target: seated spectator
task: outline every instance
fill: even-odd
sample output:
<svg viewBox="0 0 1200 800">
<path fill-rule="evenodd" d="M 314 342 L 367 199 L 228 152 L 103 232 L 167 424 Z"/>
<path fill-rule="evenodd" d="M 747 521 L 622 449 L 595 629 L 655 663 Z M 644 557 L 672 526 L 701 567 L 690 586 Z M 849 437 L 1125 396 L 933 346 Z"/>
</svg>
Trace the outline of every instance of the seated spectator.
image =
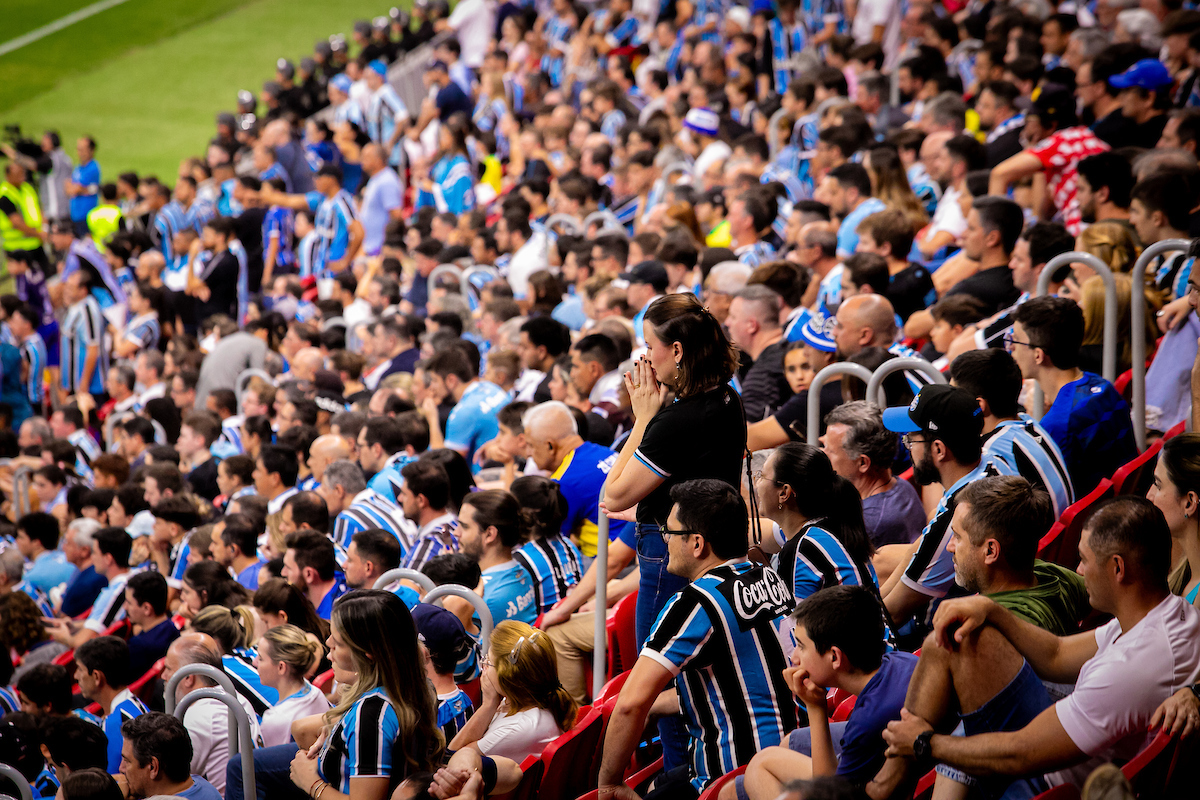
<svg viewBox="0 0 1200 800">
<path fill-rule="evenodd" d="M 149 797 L 159 795 L 171 795 L 189 800 L 221 800 L 222 792 L 189 766 L 196 763 L 193 742 L 195 734 L 185 728 L 185 722 L 167 714 L 152 712 L 124 723 L 122 730 L 125 739 L 121 755 L 120 773 L 124 777 L 131 797 Z M 202 702 L 216 703 L 224 709 L 223 704 L 211 700 Z M 186 717 L 200 703 L 189 708 Z"/>
<path fill-rule="evenodd" d="M 513 552 L 522 542 L 522 533 L 519 504 L 510 493 L 500 490 L 487 490 L 471 494 L 464 501 L 459 518 L 458 536 L 463 553 L 478 563 L 482 573 L 483 596 L 496 624 L 509 618 L 531 624 L 538 616 L 532 575 L 514 559 Z"/>
<path fill-rule="evenodd" d="M 69 649 L 66 645 L 51 638 L 43 624 L 43 612 L 29 595 L 20 590 L 0 595 L 0 644 L 5 650 L 0 656 L 0 672 L 11 673 L 11 677 L 3 682 L 10 684 L 17 683 L 25 672 L 40 665 L 49 663 Z M 13 668 L 9 660 L 14 652 L 20 657 L 20 665 Z"/>
<path fill-rule="evenodd" d="M 40 798 L 45 793 L 55 793 L 58 787 L 54 777 L 45 767 L 45 762 L 40 753 L 40 735 L 36 721 L 28 714 L 21 712 L 13 712 L 4 715 L 0 730 L 0 761 L 18 773 Z M 0 787 L 6 790 L 13 783 L 7 775 L 0 775 Z"/>
<path fill-rule="evenodd" d="M 1003 462 L 1035 486 L 1047 491 L 1051 498 L 1054 519 L 1058 519 L 1074 501 L 1076 496 L 1062 453 L 1042 425 L 1020 409 L 1019 396 L 1022 386 L 1021 372 L 1011 354 L 997 348 L 962 353 L 952 362 L 950 370 L 951 383 L 970 392 L 977 398 L 983 415 L 984 458 Z"/>
<path fill-rule="evenodd" d="M 190 623 L 189 630 L 210 636 L 220 650 L 223 669 L 244 701 L 249 703 L 259 716 L 280 700 L 276 690 L 262 682 L 255 665 L 257 652 L 253 646 L 255 633 L 255 619 L 247 606 L 240 606 L 232 610 L 221 606 L 210 606 L 205 609 Z"/>
<path fill-rule="evenodd" d="M 168 589 L 166 579 L 156 572 L 146 571 L 132 576 L 126 584 L 124 608 L 127 616 L 138 632 L 128 640 L 131 674 L 136 678 L 142 676 L 157 660 L 164 657 L 170 644 L 179 636 L 179 630 L 170 618 L 167 605 Z"/>
<path fill-rule="evenodd" d="M 1128 405 L 1108 380 L 1077 367 L 1084 327 L 1082 310 L 1072 301 L 1056 297 L 1039 297 L 1028 301 L 1016 309 L 1013 331 L 1007 342 L 1024 378 L 1036 380 L 1044 394 L 1046 411 L 1039 422 L 1062 452 L 1076 495 L 1081 498 L 1093 490 L 1102 478 L 1110 476 L 1121 466 L 1138 455 Z"/>
<path fill-rule="evenodd" d="M 206 698 L 191 704 L 184 713 L 182 722 L 190 742 L 190 774 L 201 777 L 213 786 L 217 793 L 223 794 L 225 789 L 226 765 L 232 754 L 229 748 L 229 719 L 228 706 L 217 700 Z M 222 672 L 222 661 L 216 641 L 204 633 L 185 633 L 172 644 L 168 651 L 162 675 L 163 682 L 168 682 L 184 665 L 203 664 Z M 191 692 L 204 688 L 216 686 L 216 682 L 204 675 L 191 674 L 182 678 L 174 687 L 176 704 Z M 238 700 L 249 717 L 252 739 L 257 741 L 259 734 L 258 715 L 247 700 L 239 695 Z"/>
<path fill-rule="evenodd" d="M 347 459 L 331 463 L 326 469 L 317 493 L 324 499 L 333 522 L 333 540 L 343 548 L 349 548 L 353 535 L 366 529 L 382 529 L 391 533 L 401 546 L 403 556 L 412 550 L 417 527 L 406 519 L 402 508 L 369 488 L 360 467 Z"/>
<path fill-rule="evenodd" d="M 1182 596 L 1190 604 L 1194 605 L 1200 593 L 1200 554 L 1196 549 L 1200 542 L 1200 537 L 1195 520 L 1200 518 L 1200 510 L 1196 507 L 1200 501 L 1200 433 L 1184 433 L 1165 441 L 1155 468 L 1153 484 L 1147 496 L 1164 515 L 1173 539 L 1172 550 L 1183 554 L 1170 574 L 1170 586 L 1172 593 Z"/>
<path fill-rule="evenodd" d="M 258 589 L 258 575 L 264 563 L 257 557 L 257 540 L 259 531 L 249 516 L 242 514 L 230 514 L 217 521 L 210 546 L 210 552 L 214 561 L 228 569 L 235 577 L 238 583 L 250 592 Z"/>
<path fill-rule="evenodd" d="M 505 619 L 493 630 L 490 650 L 484 663 L 483 694 L 481 705 L 448 745 L 453 751 L 473 744 L 485 755 L 506 757 L 519 762 L 529 755 L 540 753 L 547 745 L 573 726 L 578 706 L 558 681 L 556 660 L 552 643 L 546 634 L 518 621 Z"/>
<path fill-rule="evenodd" d="M 425 672 L 435 689 L 438 701 L 438 724 L 447 743 L 451 742 L 473 714 L 473 703 L 455 681 L 456 665 L 471 653 L 474 648 L 461 623 L 451 611 L 429 604 L 419 603 L 410 609 L 419 635 L 424 658 Z"/>
<path fill-rule="evenodd" d="M 287 548 L 284 558 L 284 577 L 303 591 L 322 619 L 328 620 L 334 601 L 347 591 L 343 575 L 336 570 L 334 543 L 327 536 L 311 531 L 298 531 L 287 536 L 286 542 Z"/>
<path fill-rule="evenodd" d="M 924 642 L 918 672 L 908 689 L 903 720 L 888 725 L 889 759 L 872 784 L 872 789 L 886 795 L 919 762 L 939 762 L 977 776 L 983 788 L 999 793 L 1018 776 L 1041 775 L 1052 785 L 1070 783 L 1079 786 L 1098 762 L 1127 761 L 1146 746 L 1153 734 L 1149 724 L 1159 706 L 1176 691 L 1191 684 L 1200 665 L 1200 613 L 1167 591 L 1171 537 L 1162 514 L 1147 499 L 1124 497 L 1106 502 L 1086 523 L 1080 544 L 1081 566 L 1089 597 L 1097 609 L 1116 617 L 1097 630 L 1060 637 L 1026 622 L 985 596 L 943 602 L 935 619 L 935 630 Z M 1076 683 L 1073 693 L 1053 704 L 1039 678 Z M 938 735 L 962 721 L 966 736 Z"/>
<path fill-rule="evenodd" d="M 216 562 L 211 560 L 202 560 L 188 567 L 183 577 L 180 603 L 177 612 L 186 619 L 193 619 L 205 608 L 214 605 L 233 607 L 245 602 L 249 597 L 249 593 L 231 576 L 227 570 Z"/>
<path fill-rule="evenodd" d="M 931 353 L 926 348 L 925 353 L 939 369 L 944 371 L 947 365 L 946 356 L 956 338 L 969 326 L 979 322 L 988 314 L 980 300 L 968 294 L 958 294 L 947 296 L 930 307 L 929 312 L 933 320 L 933 326 L 929 334 Z"/>
<path fill-rule="evenodd" d="M 919 495 L 909 481 L 896 478 L 891 471 L 899 446 L 898 436 L 884 427 L 881 409 L 866 401 L 852 401 L 836 408 L 825 418 L 826 430 L 819 442 L 835 471 L 854 485 L 861 499 L 864 525 L 872 545 L 877 548 L 889 544 L 909 544 L 919 536 L 927 520 Z"/>
<path fill-rule="evenodd" d="M 103 713 L 101 727 L 108 739 L 107 772 L 114 774 L 120 769 L 122 754 L 122 727 L 125 722 L 147 712 L 145 705 L 129 691 L 128 685 L 133 678 L 130 668 L 129 649 L 125 641 L 115 636 L 106 636 L 86 641 L 75 650 L 75 681 L 79 684 L 82 696 L 99 704 Z"/>
<path fill-rule="evenodd" d="M 101 528 L 93 536 L 93 565 L 108 579 L 108 584 L 98 595 L 87 617 L 82 624 L 63 620 L 47 621 L 47 630 L 56 641 L 77 648 L 84 642 L 101 635 L 114 623 L 124 618 L 125 584 L 130 576 L 129 559 L 133 541 L 126 531 L 117 527 Z"/>
<path fill-rule="evenodd" d="M 37 717 L 66 717 L 72 710 L 72 688 L 74 683 L 68 670 L 61 665 L 44 663 L 32 666 L 14 681 L 22 711 Z"/>
<path fill-rule="evenodd" d="M 807 436 L 807 417 L 809 389 L 817 373 L 837 360 L 836 345 L 831 335 L 833 320 L 822 307 L 800 326 L 799 340 L 791 343 L 785 354 L 785 373 L 794 394 L 778 409 L 763 421 L 748 426 L 747 445 L 753 452 L 781 445 L 789 441 L 804 441 Z M 842 402 L 840 381 L 825 381 L 821 388 L 819 401 L 821 418 Z"/>
<path fill-rule="evenodd" d="M 398 494 L 398 499 L 406 517 L 418 526 L 411 550 L 403 560 L 404 566 L 421 571 L 430 560 L 445 552 L 456 552 L 459 546 L 457 538 L 453 532 L 455 515 L 451 509 L 452 498 L 449 477 L 445 468 L 431 459 L 423 458 L 415 462 L 404 465 L 400 472 L 404 483 Z"/>
<path fill-rule="evenodd" d="M 1012 253 L 1023 227 L 1024 219 L 1020 207 L 1014 202 L 1002 197 L 982 197 L 974 200 L 967 216 L 967 227 L 963 237 L 963 252 L 968 258 L 979 262 L 978 270 L 946 291 L 943 297 L 965 294 L 980 301 L 987 313 L 993 313 L 1014 304 L 1019 294 L 1013 283 L 1013 276 L 1009 266 Z"/>
<path fill-rule="evenodd" d="M 346 554 L 344 569 L 346 584 L 349 589 L 362 589 L 373 588 L 376 581 L 385 573 L 400 566 L 400 547 L 398 541 L 390 532 L 380 529 L 367 529 L 354 534 Z M 397 583 L 388 588 L 402 596 L 410 607 L 409 598 L 414 604 L 419 599 L 415 591 Z"/>
<path fill-rule="evenodd" d="M 87 611 L 93 604 L 100 592 L 107 584 L 107 579 L 98 570 L 93 558 L 92 536 L 102 527 L 102 523 L 92 519 L 75 519 L 68 525 L 67 532 L 61 541 L 63 551 L 67 560 L 78 568 L 75 577 L 68 583 L 62 596 L 59 610 L 65 617 L 75 617 Z M 107 506 L 100 509 L 104 514 L 108 510 Z"/>
<path fill-rule="evenodd" d="M 783 354 L 787 344 L 781 323 L 781 301 L 779 295 L 768 287 L 755 285 L 746 287 L 737 293 L 732 300 L 726 322 L 730 338 L 744 352 L 743 361 L 748 357 L 751 365 L 741 378 L 743 404 L 747 421 L 758 422 L 776 410 L 791 396 L 791 390 L 784 376 Z"/>
<path fill-rule="evenodd" d="M 18 549 L 29 562 L 24 575 L 24 581 L 35 589 L 47 594 L 53 589 L 72 580 L 77 568 L 67 560 L 64 552 L 58 549 L 60 528 L 58 519 L 44 512 L 35 512 L 23 516 L 17 520 L 17 529 L 15 543 Z"/>
<path fill-rule="evenodd" d="M 513 557 L 533 578 L 535 605 L 538 614 L 545 612 L 561 599 L 580 581 L 582 556 L 572 541 L 562 538 L 561 531 L 568 512 L 568 502 L 556 481 L 538 476 L 524 476 L 514 480 L 509 490 L 521 506 L 522 528 L 527 541 L 513 552 Z"/>
<path fill-rule="evenodd" d="M 75 716 L 50 717 L 42 724 L 42 744 L 45 750 L 46 760 L 61 783 L 65 783 L 71 774 L 84 770 L 96 769 L 107 774 L 108 754 L 108 741 L 104 730 L 92 723 Z"/>
<path fill-rule="evenodd" d="M 744 776 L 735 782 L 749 800 L 775 799 L 788 781 L 836 774 L 863 788 L 883 766 L 885 748 L 881 735 L 889 721 L 900 719 L 909 682 L 917 665 L 917 657 L 908 653 L 885 651 L 882 620 L 876 598 L 861 587 L 841 586 L 823 589 L 801 602 L 793 614 L 797 645 L 791 659 L 796 668 L 787 672 L 789 685 L 808 711 L 809 727 L 791 732 L 786 746 L 767 747 L 752 759 Z M 829 689 L 837 689 L 858 697 L 847 722 L 829 723 L 826 701 Z M 723 794 L 732 798 L 737 790 Z"/>
<path fill-rule="evenodd" d="M 269 747 L 292 742 L 291 725 L 294 720 L 314 714 L 324 714 L 330 706 L 324 695 L 305 678 L 308 671 L 318 663 L 324 653 L 323 645 L 294 625 L 282 625 L 268 629 L 259 640 L 255 664 L 261 684 L 276 690 L 279 701 L 262 713 L 261 733 L 263 745 Z"/>
<path fill-rule="evenodd" d="M 99 768 L 88 768 L 72 773 L 62 780 L 61 793 L 63 800 L 123 800 L 125 796 L 114 777 Z"/>
</svg>

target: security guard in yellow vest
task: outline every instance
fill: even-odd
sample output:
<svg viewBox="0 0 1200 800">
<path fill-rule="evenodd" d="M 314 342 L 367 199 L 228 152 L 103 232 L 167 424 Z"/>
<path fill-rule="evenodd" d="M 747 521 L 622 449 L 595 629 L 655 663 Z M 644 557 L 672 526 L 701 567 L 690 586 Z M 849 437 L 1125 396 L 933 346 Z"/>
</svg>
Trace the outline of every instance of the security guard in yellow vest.
<svg viewBox="0 0 1200 800">
<path fill-rule="evenodd" d="M 125 227 L 123 215 L 117 203 L 118 194 L 116 185 L 112 183 L 101 184 L 100 193 L 100 203 L 87 214 L 86 220 L 89 233 L 97 248 L 102 253 L 108 252 L 105 243 L 108 238 Z"/>
<path fill-rule="evenodd" d="M 49 263 L 43 246 L 46 236 L 43 230 L 42 210 L 36 189 L 27 179 L 27 171 L 19 164 L 10 160 L 5 169 L 5 181 L 0 184 L 0 239 L 8 261 L 36 267 L 44 274 L 48 271 Z"/>
</svg>

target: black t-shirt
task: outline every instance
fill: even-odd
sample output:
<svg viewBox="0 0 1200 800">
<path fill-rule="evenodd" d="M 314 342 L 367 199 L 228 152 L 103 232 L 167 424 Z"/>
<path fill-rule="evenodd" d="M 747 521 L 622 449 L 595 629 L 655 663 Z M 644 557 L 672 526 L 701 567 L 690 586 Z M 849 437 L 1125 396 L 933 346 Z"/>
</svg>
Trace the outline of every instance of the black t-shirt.
<svg viewBox="0 0 1200 800">
<path fill-rule="evenodd" d="M 921 264 L 911 263 L 906 268 L 892 277 L 884 294 L 892 304 L 896 314 L 906 321 L 911 314 L 927 307 L 930 293 L 934 291 L 934 285 L 929 271 Z"/>
<path fill-rule="evenodd" d="M 250 293 L 254 293 L 260 291 L 263 268 L 263 242 L 262 235 L 263 223 L 268 209 L 264 207 L 246 208 L 242 214 L 234 218 L 237 236 L 246 251 Z"/>
<path fill-rule="evenodd" d="M 7 197 L 0 197 L 0 211 L 7 217 L 17 213 L 21 210 Z"/>
<path fill-rule="evenodd" d="M 1096 121 L 1092 126 L 1092 132 L 1099 138 L 1107 143 L 1114 149 L 1132 145 L 1136 132 L 1136 123 L 1124 116 L 1121 110 L 1117 109 L 1103 118 Z"/>
<path fill-rule="evenodd" d="M 210 501 L 214 499 L 221 493 L 217 483 L 218 463 L 216 459 L 210 458 L 187 474 L 186 479 L 193 489 L 194 493 Z"/>
<path fill-rule="evenodd" d="M 1018 298 L 1020 293 L 1013 284 L 1011 270 L 1006 264 L 981 271 L 961 281 L 949 290 L 946 295 L 967 294 L 980 300 L 986 306 L 986 313 L 992 314 L 1013 304 Z"/>
<path fill-rule="evenodd" d="M 792 441 L 804 442 L 807 438 L 807 423 L 809 390 L 805 389 L 794 395 L 773 415 Z M 829 380 L 821 387 L 819 401 L 820 429 L 822 434 L 825 429 L 825 416 L 843 402 L 840 380 Z M 814 447 L 818 444 L 813 442 Z"/>
<path fill-rule="evenodd" d="M 1156 148 L 1169 117 L 1164 113 L 1156 116 L 1143 123 L 1133 125 L 1130 145 L 1148 149 Z"/>
<path fill-rule="evenodd" d="M 785 350 L 789 342 L 782 340 L 765 348 L 742 379 L 742 400 L 746 418 L 751 423 L 763 420 L 780 407 L 793 394 L 785 377 L 783 363 Z"/>
<path fill-rule="evenodd" d="M 196 318 L 201 321 L 215 314 L 236 315 L 235 311 L 239 265 L 237 258 L 230 252 L 226 251 L 214 257 L 214 261 L 204 281 L 211 293 L 207 302 L 196 302 Z"/>
<path fill-rule="evenodd" d="M 435 102 L 439 112 L 439 118 L 443 123 L 453 114 L 460 111 L 466 113 L 469 117 L 473 112 L 473 104 L 460 87 L 454 81 L 450 81 L 446 86 L 437 92 Z"/>
<path fill-rule="evenodd" d="M 1024 149 L 1021 143 L 1020 137 L 1024 127 L 1018 127 L 1003 134 L 993 141 L 986 144 L 986 169 L 992 169 L 1009 158 L 1019 153 Z"/>
<path fill-rule="evenodd" d="M 739 488 L 747 431 L 740 398 L 728 384 L 691 397 L 679 399 L 660 410 L 649 423 L 634 457 L 653 473 L 665 480 L 637 505 L 638 523 L 664 524 L 672 507 L 670 491 L 673 486 L 689 480 L 713 477 Z"/>
</svg>

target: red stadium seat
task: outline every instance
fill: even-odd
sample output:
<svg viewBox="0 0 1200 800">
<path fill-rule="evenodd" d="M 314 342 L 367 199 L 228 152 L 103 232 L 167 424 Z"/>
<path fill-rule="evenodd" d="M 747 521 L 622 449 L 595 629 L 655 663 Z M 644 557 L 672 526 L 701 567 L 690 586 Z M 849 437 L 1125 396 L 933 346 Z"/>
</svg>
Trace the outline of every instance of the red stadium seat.
<svg viewBox="0 0 1200 800">
<path fill-rule="evenodd" d="M 1187 420 L 1183 420 L 1178 423 L 1167 431 L 1163 436 L 1163 441 L 1168 440 L 1186 431 L 1187 424 Z"/>
<path fill-rule="evenodd" d="M 850 693 L 841 689 L 831 689 L 827 696 L 827 714 L 832 715 L 837 709 L 847 698 L 851 697 Z"/>
<path fill-rule="evenodd" d="M 324 693 L 328 692 L 334 681 L 334 671 L 332 668 L 313 678 L 312 684 Z"/>
<path fill-rule="evenodd" d="M 856 704 L 857 696 L 851 695 L 841 702 L 829 719 L 830 722 L 844 722 L 848 719 Z"/>
<path fill-rule="evenodd" d="M 1131 402 L 1132 398 L 1131 393 L 1131 385 L 1133 373 L 1131 368 L 1119 375 L 1114 383 L 1115 390 L 1125 398 L 1127 402 Z"/>
<path fill-rule="evenodd" d="M 1090 494 L 1070 506 L 1042 538 L 1038 548 L 1038 558 L 1056 563 L 1072 569 L 1078 564 L 1078 546 L 1082 531 L 1082 524 L 1087 511 L 1111 494 L 1113 487 L 1111 482 L 1104 478 Z"/>
<path fill-rule="evenodd" d="M 1144 452 L 1117 470 L 1111 478 L 1116 496 L 1127 495 L 1145 496 L 1153 479 L 1153 472 L 1157 461 L 1157 457 L 1163 446 L 1163 440 L 1159 439 Z"/>
<path fill-rule="evenodd" d="M 1036 796 L 1033 800 L 1079 800 L 1080 796 L 1079 789 L 1072 784 L 1063 784 L 1050 789 Z"/>
<path fill-rule="evenodd" d="M 1138 797 L 1165 797 L 1164 791 L 1175 765 L 1179 739 L 1164 731 L 1159 731 L 1146 747 L 1122 767 L 1122 771 L 1133 786 L 1135 793 Z"/>
<path fill-rule="evenodd" d="M 131 692 L 145 702 L 149 699 L 146 695 L 149 691 L 148 687 L 151 685 L 154 679 L 160 676 L 165 665 L 165 657 L 160 659 L 143 675 L 128 687 Z"/>
<path fill-rule="evenodd" d="M 732 782 L 738 776 L 744 774 L 747 766 L 743 765 L 729 773 L 720 777 L 711 783 L 700 796 L 699 800 L 716 800 L 720 792 L 725 785 Z"/>
<path fill-rule="evenodd" d="M 606 677 L 610 680 L 621 673 L 631 669 L 638 656 L 636 641 L 636 606 L 638 593 L 635 591 L 618 601 L 614 608 L 614 614 L 607 622 L 609 648 L 608 657 L 608 673 Z"/>
<path fill-rule="evenodd" d="M 599 696 L 595 700 L 595 705 L 602 705 L 615 698 L 619 695 L 621 689 L 628 678 L 631 670 L 626 670 L 610 680 L 603 687 Z"/>
<path fill-rule="evenodd" d="M 478 708 L 481 704 L 481 683 L 479 678 L 478 678 L 463 684 L 459 684 L 459 688 L 463 690 L 468 696 L 475 708 Z"/>
<path fill-rule="evenodd" d="M 600 709 L 592 708 L 586 715 L 581 715 L 572 728 L 546 747 L 541 757 L 545 769 L 538 795 L 550 798 L 575 798 L 596 787 L 597 775 L 596 762 L 598 753 L 602 747 L 605 724 L 605 716 Z"/>
</svg>

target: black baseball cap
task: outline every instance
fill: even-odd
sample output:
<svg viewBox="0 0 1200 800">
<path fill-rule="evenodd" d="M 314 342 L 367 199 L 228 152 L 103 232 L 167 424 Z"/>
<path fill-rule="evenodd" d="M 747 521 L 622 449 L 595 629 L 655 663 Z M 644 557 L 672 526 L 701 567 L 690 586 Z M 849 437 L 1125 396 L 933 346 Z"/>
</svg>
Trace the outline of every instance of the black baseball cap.
<svg viewBox="0 0 1200 800">
<path fill-rule="evenodd" d="M 983 415 L 976 398 L 964 389 L 946 384 L 931 384 L 923 387 L 908 407 L 895 407 L 884 410 L 883 421 L 886 429 L 899 433 L 924 432 L 944 441 L 964 441 L 971 438 L 978 442 L 983 430 Z"/>
<path fill-rule="evenodd" d="M 420 638 L 432 652 L 458 655 L 460 659 L 468 653 L 471 646 L 461 622 L 452 612 L 440 607 L 424 603 L 419 603 L 410 610 Z"/>
<path fill-rule="evenodd" d="M 649 284 L 658 292 L 665 292 L 669 286 L 669 277 L 662 262 L 654 259 L 649 259 L 639 263 L 627 272 L 621 273 L 618 277 L 632 284 Z"/>
</svg>

